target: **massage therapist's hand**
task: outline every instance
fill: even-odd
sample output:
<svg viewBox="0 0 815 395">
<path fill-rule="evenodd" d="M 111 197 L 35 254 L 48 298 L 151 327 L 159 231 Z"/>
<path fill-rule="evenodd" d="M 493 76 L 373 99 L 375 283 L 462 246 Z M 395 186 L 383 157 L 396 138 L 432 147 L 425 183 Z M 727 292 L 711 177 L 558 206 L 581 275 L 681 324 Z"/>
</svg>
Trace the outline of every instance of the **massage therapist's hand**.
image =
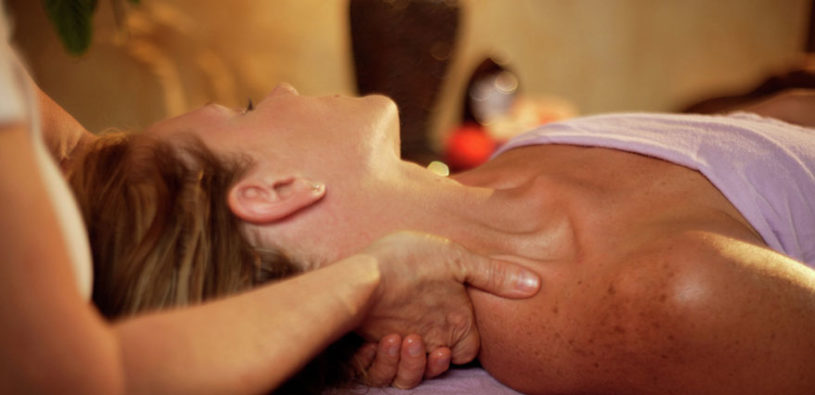
<svg viewBox="0 0 815 395">
<path fill-rule="evenodd" d="M 380 339 L 378 343 L 367 343 L 359 349 L 355 357 L 355 362 L 365 374 L 361 379 L 363 384 L 374 387 L 392 386 L 403 389 L 410 389 L 420 384 L 423 379 L 431 379 L 449 370 L 451 350 L 443 346 L 426 355 L 424 343 L 420 335 L 413 334 L 403 337 L 397 334 L 392 334 Z"/>
<path fill-rule="evenodd" d="M 466 291 L 466 284 L 496 295 L 509 298 L 524 298 L 533 296 L 539 290 L 540 280 L 537 275 L 517 265 L 495 260 L 476 254 L 444 238 L 412 232 L 400 232 L 381 238 L 362 252 L 377 259 L 380 270 L 381 279 L 369 311 L 357 332 L 370 340 L 377 340 L 389 334 L 397 333 L 402 335 L 417 334 L 423 339 L 426 352 L 448 346 L 452 351 L 451 362 L 458 364 L 469 362 L 477 356 L 480 345 L 471 302 Z"/>
</svg>

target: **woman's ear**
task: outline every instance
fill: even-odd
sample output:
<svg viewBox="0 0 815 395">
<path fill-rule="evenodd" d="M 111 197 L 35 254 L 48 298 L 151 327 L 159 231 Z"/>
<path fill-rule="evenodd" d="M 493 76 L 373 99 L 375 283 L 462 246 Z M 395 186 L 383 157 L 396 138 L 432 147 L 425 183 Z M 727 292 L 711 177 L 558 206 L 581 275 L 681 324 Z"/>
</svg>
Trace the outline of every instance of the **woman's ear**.
<svg viewBox="0 0 815 395">
<path fill-rule="evenodd" d="M 325 185 L 298 176 L 277 178 L 250 174 L 242 179 L 230 189 L 227 200 L 231 211 L 242 220 L 253 223 L 267 223 L 274 222 L 289 216 L 302 209 L 311 206 L 324 197 L 325 193 Z"/>
</svg>

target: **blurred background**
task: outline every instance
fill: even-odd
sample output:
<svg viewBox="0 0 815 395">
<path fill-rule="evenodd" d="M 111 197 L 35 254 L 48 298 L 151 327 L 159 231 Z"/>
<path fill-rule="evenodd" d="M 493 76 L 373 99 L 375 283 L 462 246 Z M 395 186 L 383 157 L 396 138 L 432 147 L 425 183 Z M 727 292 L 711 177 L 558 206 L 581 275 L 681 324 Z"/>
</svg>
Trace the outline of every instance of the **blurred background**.
<svg viewBox="0 0 815 395">
<path fill-rule="evenodd" d="M 62 47 L 40 1 L 7 0 L 7 6 L 15 22 L 14 39 L 41 87 L 91 131 L 97 132 L 109 127 L 139 130 L 160 119 L 179 114 L 213 101 L 230 106 L 244 106 L 248 97 L 259 100 L 279 82 L 287 81 L 307 95 L 383 92 L 395 95 L 403 113 L 404 149 L 418 161 L 428 161 L 445 150 L 446 141 L 467 122 L 486 123 L 483 119 L 468 119 L 463 113 L 480 77 L 497 87 L 496 92 L 478 91 L 490 106 L 512 114 L 503 118 L 498 133 L 512 133 L 520 125 L 571 116 L 613 111 L 676 111 L 707 97 L 747 92 L 769 77 L 801 66 L 808 45 L 812 45 L 813 0 L 283 0 L 144 0 L 121 11 L 118 20 L 111 1 L 100 0 L 93 19 L 94 35 L 89 51 L 78 57 L 69 55 Z M 525 108 L 512 108 L 501 94 L 515 100 L 522 97 Z M 474 77 L 474 71 L 489 58 L 492 65 Z"/>
</svg>

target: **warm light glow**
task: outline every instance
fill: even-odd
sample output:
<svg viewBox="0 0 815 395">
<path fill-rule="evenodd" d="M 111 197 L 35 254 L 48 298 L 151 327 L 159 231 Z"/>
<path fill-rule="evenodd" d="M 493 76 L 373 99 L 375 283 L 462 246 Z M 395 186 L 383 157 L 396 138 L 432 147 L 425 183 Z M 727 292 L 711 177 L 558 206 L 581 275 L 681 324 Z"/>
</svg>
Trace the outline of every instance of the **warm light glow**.
<svg viewBox="0 0 815 395">
<path fill-rule="evenodd" d="M 445 163 L 438 161 L 432 161 L 427 167 L 427 169 L 440 176 L 444 177 L 449 176 L 450 172 L 449 167 Z"/>
</svg>

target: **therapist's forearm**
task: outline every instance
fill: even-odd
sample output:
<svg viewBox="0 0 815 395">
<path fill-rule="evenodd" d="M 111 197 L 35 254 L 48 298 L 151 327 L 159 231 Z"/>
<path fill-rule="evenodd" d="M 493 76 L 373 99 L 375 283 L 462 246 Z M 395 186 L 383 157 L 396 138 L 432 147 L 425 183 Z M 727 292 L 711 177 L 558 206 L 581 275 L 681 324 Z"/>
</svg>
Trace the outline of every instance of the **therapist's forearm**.
<svg viewBox="0 0 815 395">
<path fill-rule="evenodd" d="M 0 250 L 0 366 L 0 393 L 52 393 L 67 392 L 89 394 L 116 394 L 122 392 L 122 378 L 118 343 L 112 332 L 90 305 L 80 296 L 65 243 L 56 225 L 57 219 L 34 158 L 33 142 L 24 123 L 0 125 Z"/>
<path fill-rule="evenodd" d="M 325 346 L 358 324 L 381 278 L 374 258 L 357 256 L 283 282 L 268 285 L 246 293 L 196 307 L 146 315 L 110 325 L 79 294 L 64 243 L 55 225 L 56 219 L 34 161 L 32 141 L 23 124 L 0 126 L 0 222 L 0 330 L 0 393 L 46 393 L 65 392 L 95 394 L 142 393 L 259 393 L 277 386 Z"/>
<path fill-rule="evenodd" d="M 358 255 L 316 271 L 230 298 L 196 307 L 144 316 L 119 323 L 115 327 L 121 345 L 128 393 L 256 393 L 278 386 L 326 346 L 357 325 L 369 305 L 371 296 L 380 279 L 375 259 Z"/>
</svg>

